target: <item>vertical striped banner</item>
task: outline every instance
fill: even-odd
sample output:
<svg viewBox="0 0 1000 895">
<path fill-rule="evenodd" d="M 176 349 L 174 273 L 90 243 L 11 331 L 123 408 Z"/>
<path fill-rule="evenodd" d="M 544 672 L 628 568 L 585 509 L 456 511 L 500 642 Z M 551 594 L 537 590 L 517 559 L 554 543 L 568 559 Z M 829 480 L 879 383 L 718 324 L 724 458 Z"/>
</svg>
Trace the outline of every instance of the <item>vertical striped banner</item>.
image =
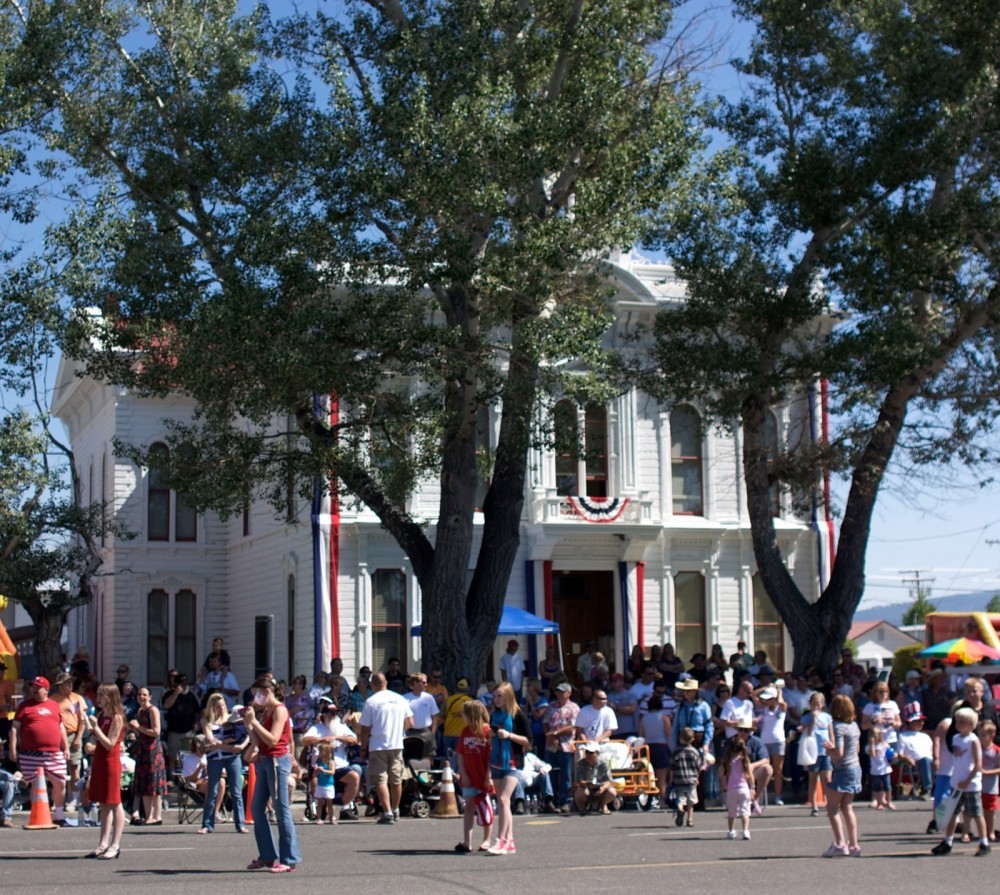
<svg viewBox="0 0 1000 895">
<path fill-rule="evenodd" d="M 644 563 L 639 562 L 631 564 L 622 560 L 618 565 L 621 604 L 622 634 L 624 661 L 622 668 L 627 667 L 628 659 L 633 645 L 642 643 L 642 605 L 644 601 L 642 592 L 644 585 Z"/>
<path fill-rule="evenodd" d="M 531 560 L 525 560 L 524 564 L 525 584 L 525 608 L 529 613 L 536 614 L 535 579 L 534 571 L 535 563 Z M 531 635 L 528 639 L 528 667 L 532 669 L 538 669 L 538 656 L 537 637 Z"/>
<path fill-rule="evenodd" d="M 328 670 L 331 658 L 340 655 L 339 607 L 339 550 L 340 516 L 336 481 L 332 477 L 325 488 L 321 480 L 314 482 L 311 520 L 313 552 L 314 618 L 314 671 Z M 328 417 L 331 427 L 339 422 L 339 405 L 335 396 L 315 399 L 317 412 Z"/>
<path fill-rule="evenodd" d="M 820 594 L 829 583 L 836 556 L 834 525 L 831 512 L 830 475 L 828 470 L 824 470 L 822 481 L 822 500 L 814 497 L 813 502 L 811 524 L 817 536 L 817 571 Z M 819 389 L 815 383 L 810 384 L 808 405 L 809 409 L 811 436 L 814 444 L 828 445 L 829 440 L 828 380 L 824 378 L 819 381 Z"/>
</svg>

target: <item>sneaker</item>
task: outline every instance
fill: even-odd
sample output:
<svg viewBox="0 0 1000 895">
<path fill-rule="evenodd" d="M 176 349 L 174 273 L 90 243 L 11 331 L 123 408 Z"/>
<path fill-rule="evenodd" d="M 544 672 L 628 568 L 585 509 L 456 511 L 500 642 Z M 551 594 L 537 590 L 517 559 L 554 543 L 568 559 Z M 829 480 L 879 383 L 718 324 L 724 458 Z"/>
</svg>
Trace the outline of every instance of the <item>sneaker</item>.
<svg viewBox="0 0 1000 895">
<path fill-rule="evenodd" d="M 677 827 L 682 827 L 685 819 L 685 815 L 683 811 L 679 810 L 676 812 L 675 823 Z"/>
<path fill-rule="evenodd" d="M 758 800 L 753 800 L 752 805 L 752 814 L 755 816 L 763 816 L 763 810 Z"/>
<path fill-rule="evenodd" d="M 991 853 L 991 847 L 989 844 L 981 843 L 980 844 L 974 856 L 978 857 L 987 855 Z"/>
<path fill-rule="evenodd" d="M 356 821 L 360 819 L 356 809 L 345 808 L 341 811 L 339 819 L 342 821 Z"/>
<path fill-rule="evenodd" d="M 560 807 L 560 813 L 569 815 L 572 810 L 568 802 Z"/>
<path fill-rule="evenodd" d="M 748 841 L 751 839 L 751 835 L 749 831 L 750 830 L 744 830 L 742 833 L 742 838 L 744 841 Z"/>
<path fill-rule="evenodd" d="M 525 799 L 516 799 L 513 805 L 512 812 L 513 816 L 514 815 L 522 816 L 526 814 Z"/>
<path fill-rule="evenodd" d="M 825 858 L 848 857 L 849 855 L 849 851 L 846 845 L 839 845 L 833 844 L 821 855 Z"/>
<path fill-rule="evenodd" d="M 275 873 L 292 873 L 296 872 L 296 865 L 288 865 L 277 862 L 270 867 L 270 872 Z"/>
<path fill-rule="evenodd" d="M 377 824 L 382 825 L 391 825 L 395 823 L 395 818 L 393 814 L 390 813 L 381 815 L 377 821 Z"/>
<path fill-rule="evenodd" d="M 932 819 L 929 823 L 926 829 L 926 834 L 929 835 L 937 833 L 939 830 L 935 819 Z"/>
<path fill-rule="evenodd" d="M 507 840 L 504 854 L 516 854 L 516 849 L 515 844 L 513 839 Z M 986 847 L 988 852 L 990 850 Z"/>
<path fill-rule="evenodd" d="M 849 848 L 849 857 L 860 858 L 862 854 L 860 846 Z"/>
<path fill-rule="evenodd" d="M 393 810 L 392 814 L 394 823 L 400 819 L 400 813 L 398 808 Z"/>
<path fill-rule="evenodd" d="M 783 804 L 785 804 L 782 798 L 780 797 L 775 797 L 773 804 L 780 807 L 785 805 Z"/>
<path fill-rule="evenodd" d="M 738 837 L 735 830 L 729 830 L 727 833 L 727 840 L 734 840 Z"/>
<path fill-rule="evenodd" d="M 945 841 L 942 841 L 930 851 L 931 853 L 938 856 L 951 854 L 952 846 Z"/>
<path fill-rule="evenodd" d="M 819 814 L 819 809 L 815 807 L 811 809 L 811 816 L 816 818 Z"/>
<path fill-rule="evenodd" d="M 486 850 L 489 855 L 502 855 L 507 853 L 507 840 L 498 838 L 495 844 Z"/>
</svg>

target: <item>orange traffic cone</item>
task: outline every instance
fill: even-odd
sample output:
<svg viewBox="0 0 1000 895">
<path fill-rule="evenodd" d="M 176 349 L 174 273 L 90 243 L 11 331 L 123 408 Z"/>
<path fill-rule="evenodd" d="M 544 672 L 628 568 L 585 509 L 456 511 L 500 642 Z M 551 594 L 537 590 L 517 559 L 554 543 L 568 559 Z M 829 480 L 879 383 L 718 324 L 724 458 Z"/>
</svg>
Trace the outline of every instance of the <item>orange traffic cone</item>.
<svg viewBox="0 0 1000 895">
<path fill-rule="evenodd" d="M 826 807 L 827 803 L 822 778 L 817 775 L 814 793 L 813 794 L 813 806 L 816 808 Z"/>
<path fill-rule="evenodd" d="M 248 765 L 247 786 L 244 802 L 245 812 L 245 822 L 250 825 L 254 824 L 251 808 L 254 794 L 255 784 L 255 765 L 252 763 Z"/>
<path fill-rule="evenodd" d="M 439 798 L 434 813 L 434 817 L 459 817 L 452 770 L 449 761 L 445 760 L 443 764 L 442 777 L 439 789 Z"/>
<path fill-rule="evenodd" d="M 47 789 L 43 770 L 39 768 L 32 786 L 31 806 L 29 822 L 23 829 L 35 830 L 58 829 L 57 825 L 53 823 L 50 811 Z"/>
</svg>

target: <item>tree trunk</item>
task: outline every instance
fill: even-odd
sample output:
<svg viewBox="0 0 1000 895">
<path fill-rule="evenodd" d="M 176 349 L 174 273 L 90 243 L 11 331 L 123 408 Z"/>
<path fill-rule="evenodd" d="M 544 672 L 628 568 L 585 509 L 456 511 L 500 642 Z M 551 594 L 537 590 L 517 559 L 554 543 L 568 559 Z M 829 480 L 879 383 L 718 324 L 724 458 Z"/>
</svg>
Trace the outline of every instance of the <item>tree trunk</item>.
<svg viewBox="0 0 1000 895">
<path fill-rule="evenodd" d="M 35 627 L 34 649 L 39 673 L 48 677 L 53 689 L 55 676 L 63 670 L 63 657 L 61 643 L 62 630 L 66 620 L 67 610 L 55 602 L 45 605 L 40 599 L 34 598 L 23 603 Z"/>
</svg>

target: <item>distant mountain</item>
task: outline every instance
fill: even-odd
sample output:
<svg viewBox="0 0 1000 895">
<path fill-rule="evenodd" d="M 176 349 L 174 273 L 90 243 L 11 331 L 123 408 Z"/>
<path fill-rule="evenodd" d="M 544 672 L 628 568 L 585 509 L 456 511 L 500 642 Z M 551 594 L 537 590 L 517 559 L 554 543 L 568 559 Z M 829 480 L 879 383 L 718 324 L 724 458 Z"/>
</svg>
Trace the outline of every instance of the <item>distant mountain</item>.
<svg viewBox="0 0 1000 895">
<path fill-rule="evenodd" d="M 959 612 L 982 611 L 997 591 L 983 591 L 974 593 L 958 594 L 939 597 L 931 596 L 930 601 L 935 604 L 937 611 Z M 902 622 L 902 617 L 913 600 L 908 600 L 902 602 L 862 609 L 856 612 L 853 618 L 853 622 L 884 620 L 898 627 Z"/>
</svg>

